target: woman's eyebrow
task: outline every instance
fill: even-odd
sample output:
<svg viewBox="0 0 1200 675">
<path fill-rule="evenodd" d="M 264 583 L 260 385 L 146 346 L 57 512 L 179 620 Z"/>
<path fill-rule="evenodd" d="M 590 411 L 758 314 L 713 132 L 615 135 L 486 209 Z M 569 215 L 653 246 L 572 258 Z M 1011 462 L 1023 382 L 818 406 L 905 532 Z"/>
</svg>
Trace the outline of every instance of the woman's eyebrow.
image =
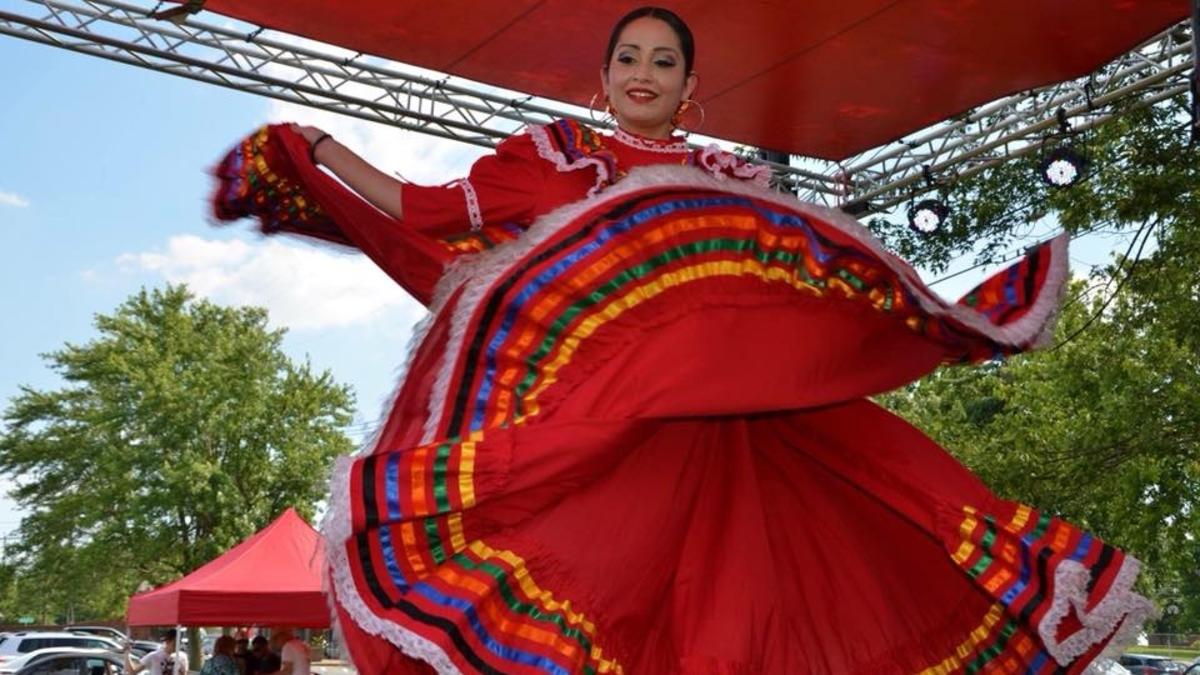
<svg viewBox="0 0 1200 675">
<path fill-rule="evenodd" d="M 657 52 L 664 51 L 673 54 L 678 54 L 678 50 L 674 48 L 665 46 L 659 46 L 661 47 L 656 47 L 651 50 L 653 52 Z M 632 48 L 640 51 L 642 49 L 640 45 L 629 43 L 623 43 L 618 46 L 618 48 Z"/>
</svg>

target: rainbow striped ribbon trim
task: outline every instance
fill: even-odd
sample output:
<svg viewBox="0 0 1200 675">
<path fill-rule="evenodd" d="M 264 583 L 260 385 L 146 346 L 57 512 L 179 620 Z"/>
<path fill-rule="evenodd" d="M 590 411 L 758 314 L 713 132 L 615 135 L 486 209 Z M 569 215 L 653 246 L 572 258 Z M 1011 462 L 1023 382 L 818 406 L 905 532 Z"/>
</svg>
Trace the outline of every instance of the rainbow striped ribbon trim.
<svg viewBox="0 0 1200 675">
<path fill-rule="evenodd" d="M 486 462 L 477 462 L 476 449 L 487 430 L 527 422 L 539 414 L 541 400 L 587 339 L 626 311 L 702 281 L 722 277 L 751 279 L 807 297 L 832 298 L 893 316 L 913 330 L 954 348 L 959 359 L 989 359 L 1006 350 L 950 322 L 924 313 L 895 271 L 864 246 L 828 232 L 802 215 L 766 200 L 701 189 L 677 189 L 642 193 L 553 235 L 496 280 L 467 323 L 460 352 L 446 357 L 456 372 L 435 437 L 453 439 L 415 449 L 369 456 L 356 463 L 352 480 L 354 536 L 346 543 L 358 582 L 373 611 L 440 644 L 448 643 L 477 672 L 503 672 L 517 665 L 550 673 L 621 673 L 623 667 L 600 647 L 595 623 L 532 578 L 526 561 L 517 552 L 494 549 L 484 542 L 491 534 L 472 518 L 472 508 L 489 481 Z M 1003 658 L 1024 648 L 1019 629 L 997 618 L 978 629 L 987 633 L 966 648 L 988 654 L 1004 635 Z M 1025 273 L 1044 274 L 1044 264 L 1034 263 Z"/>
</svg>

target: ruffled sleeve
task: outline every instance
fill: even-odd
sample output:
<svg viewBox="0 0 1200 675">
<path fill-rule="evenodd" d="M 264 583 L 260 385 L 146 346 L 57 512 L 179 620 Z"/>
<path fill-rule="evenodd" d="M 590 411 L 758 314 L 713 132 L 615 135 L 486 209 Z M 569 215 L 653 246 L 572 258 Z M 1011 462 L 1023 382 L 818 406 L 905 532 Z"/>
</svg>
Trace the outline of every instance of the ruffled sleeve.
<svg viewBox="0 0 1200 675">
<path fill-rule="evenodd" d="M 472 230 L 479 230 L 485 225 L 513 222 L 523 223 L 531 221 L 544 186 L 546 162 L 540 158 L 529 135 L 519 134 L 506 139 L 497 148 L 495 154 L 483 157 L 475 162 L 466 178 L 438 186 L 423 186 L 409 183 L 402 187 L 402 219 L 405 226 L 434 238 L 447 238 Z"/>
<path fill-rule="evenodd" d="M 698 166 L 719 179 L 731 178 L 752 183 L 763 188 L 769 188 L 772 175 L 771 169 L 767 166 L 751 163 L 713 144 L 697 151 L 693 154 L 692 163 Z"/>
<path fill-rule="evenodd" d="M 308 143 L 285 125 L 273 125 L 256 131 L 234 147 L 213 171 L 218 181 L 213 200 L 215 219 L 225 223 L 245 217 L 258 218 L 263 234 L 295 234 L 361 250 L 415 297 L 427 304 L 447 262 L 459 255 L 482 250 L 515 237 L 536 213 L 544 189 L 546 162 L 539 155 L 529 134 L 516 135 L 501 143 L 494 154 L 479 159 L 467 178 L 442 186 L 403 185 L 402 190 L 402 219 L 398 221 L 379 211 L 308 160 Z"/>
</svg>

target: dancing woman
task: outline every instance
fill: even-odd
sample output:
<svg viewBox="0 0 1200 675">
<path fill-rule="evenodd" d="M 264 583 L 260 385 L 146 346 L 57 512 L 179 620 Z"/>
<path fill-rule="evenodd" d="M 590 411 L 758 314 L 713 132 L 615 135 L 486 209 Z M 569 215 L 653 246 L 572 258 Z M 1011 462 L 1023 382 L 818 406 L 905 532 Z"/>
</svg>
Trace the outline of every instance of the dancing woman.
<svg viewBox="0 0 1200 675">
<path fill-rule="evenodd" d="M 462 180 L 437 188 L 398 183 L 316 128 L 267 127 L 239 144 L 220 165 L 216 212 L 224 220 L 256 215 L 264 231 L 306 235 L 360 249 L 431 310 L 379 433 L 360 455 L 338 462 L 325 527 L 331 599 L 351 656 L 363 673 L 872 673 L 1079 672 L 1135 635 L 1151 606 L 1131 590 L 1138 562 L 1059 519 L 998 497 L 925 435 L 864 398 L 912 381 L 942 364 L 989 360 L 1032 348 L 1048 335 L 1066 273 L 1065 238 L 1048 243 L 952 305 L 942 300 L 852 219 L 766 190 L 766 172 L 718 149 L 691 150 L 674 131 L 690 114 L 697 83 L 692 35 L 679 16 L 647 7 L 623 17 L 612 31 L 601 70 L 603 102 L 619 126 L 608 135 L 564 119 L 506 139 Z"/>
</svg>

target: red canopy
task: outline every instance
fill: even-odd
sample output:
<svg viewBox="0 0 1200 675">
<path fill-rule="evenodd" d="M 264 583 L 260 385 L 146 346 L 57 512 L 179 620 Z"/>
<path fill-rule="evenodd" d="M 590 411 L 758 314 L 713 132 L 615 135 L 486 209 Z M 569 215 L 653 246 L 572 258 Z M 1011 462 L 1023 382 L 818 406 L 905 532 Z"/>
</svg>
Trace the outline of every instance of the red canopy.
<svg viewBox="0 0 1200 675">
<path fill-rule="evenodd" d="M 708 115 L 701 132 L 755 146 L 830 159 L 840 159 L 893 140 L 981 104 L 1022 90 L 1084 75 L 1190 14 L 1189 0 L 1012 0 L 1006 3 L 959 0 L 859 0 L 732 3 L 727 0 L 661 0 L 661 4 L 679 12 L 696 33 L 700 99 Z M 583 2 L 572 0 L 441 0 L 359 0 L 350 4 L 320 0 L 206 0 L 205 9 L 349 48 L 535 95 L 585 105 L 599 88 L 599 71 L 609 30 L 619 16 L 646 0 Z"/>
<path fill-rule="evenodd" d="M 322 540 L 317 532 L 290 508 L 271 524 L 219 557 L 173 583 L 131 597 L 127 612 L 127 624 L 137 626 L 192 625 L 283 625 L 295 627 L 323 628 L 330 626 L 330 614 L 322 588 L 322 574 L 325 565 Z"/>
</svg>

